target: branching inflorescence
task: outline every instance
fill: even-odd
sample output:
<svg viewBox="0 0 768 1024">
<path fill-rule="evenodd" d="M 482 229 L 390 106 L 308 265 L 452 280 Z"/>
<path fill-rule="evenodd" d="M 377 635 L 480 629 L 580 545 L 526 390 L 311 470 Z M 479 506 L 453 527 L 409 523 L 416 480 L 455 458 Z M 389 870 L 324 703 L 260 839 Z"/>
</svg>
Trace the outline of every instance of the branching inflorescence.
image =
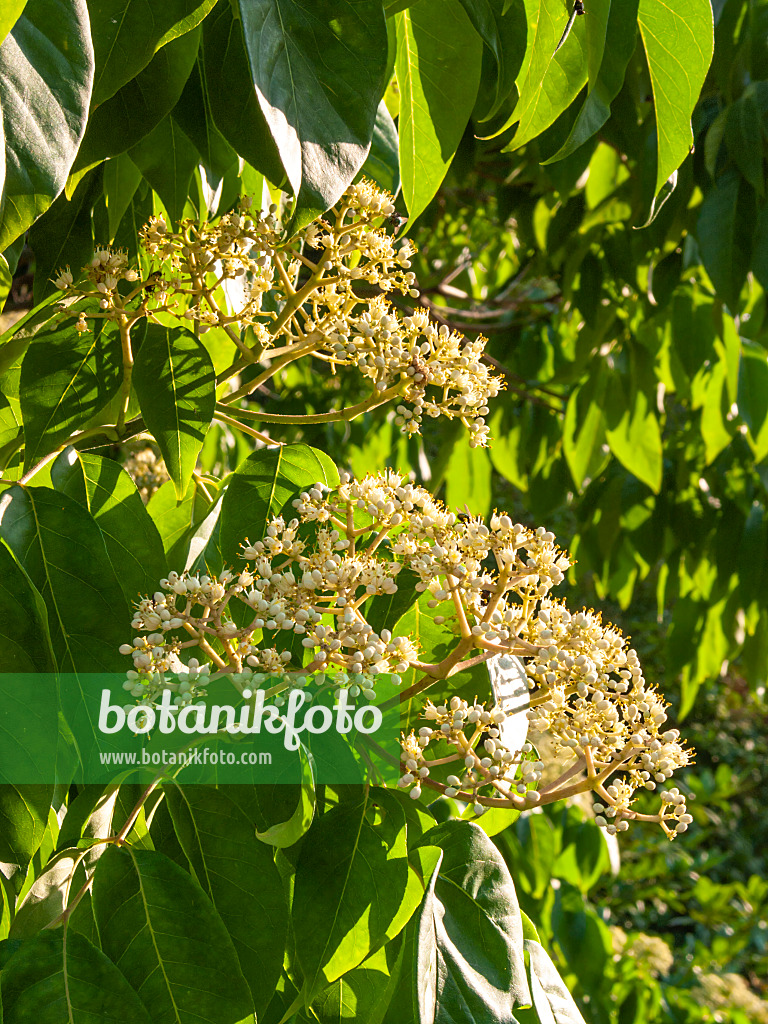
<svg viewBox="0 0 768 1024">
<path fill-rule="evenodd" d="M 402 784 L 417 799 L 424 785 L 473 804 L 479 814 L 490 805 L 522 809 L 592 790 L 599 798 L 597 821 L 611 832 L 625 829 L 632 818 L 659 821 L 670 836 L 685 830 L 690 820 L 678 790 L 662 791 L 662 808 L 657 815 L 640 814 L 630 806 L 638 789 L 653 790 L 690 759 L 675 730 L 665 729 L 666 713 L 660 695 L 645 683 L 637 656 L 620 632 L 591 611 L 572 613 L 550 593 L 572 563 L 547 530 L 526 528 L 496 513 L 489 520 L 457 517 L 427 491 L 393 471 L 358 481 L 345 477 L 335 490 L 318 483 L 294 501 L 295 519 L 273 518 L 261 539 L 242 545 L 243 566 L 214 576 L 172 573 L 153 597 L 139 602 L 132 625 L 141 635 L 120 649 L 135 661 L 125 688 L 143 703 L 153 703 L 170 687 L 178 707 L 198 700 L 211 679 L 226 674 L 247 699 L 255 686 L 269 680 L 272 694 L 311 683 L 375 700 L 377 676 L 387 672 L 398 685 L 406 671 L 416 680 L 402 694 L 409 697 L 493 657 L 506 669 L 514 656 L 524 660 L 529 692 L 526 714 L 533 729 L 551 735 L 554 759 L 565 768 L 556 781 L 538 788 L 542 767 L 531 744 L 505 746 L 505 710 L 452 697 L 445 704 L 425 706 L 426 726 L 402 739 Z M 407 570 L 409 582 L 437 623 L 452 628 L 455 643 L 439 663 L 424 662 L 412 637 L 374 629 L 368 619 L 371 598 L 397 593 L 401 574 Z M 432 769 L 456 762 L 461 770 L 441 783 L 432 778 Z M 184 666 L 179 655 L 192 647 L 196 656 Z"/>
<path fill-rule="evenodd" d="M 418 433 L 424 416 L 457 418 L 469 429 L 471 446 L 488 444 L 487 405 L 504 384 L 483 361 L 485 339 L 470 340 L 433 322 L 421 307 L 408 316 L 400 315 L 386 296 L 394 291 L 418 299 L 410 258 L 414 251 L 411 241 L 396 242 L 386 230 L 387 217 L 395 210 L 390 196 L 365 180 L 348 188 L 337 207 L 290 238 L 282 232 L 274 204 L 266 214 L 252 209 L 251 199 L 242 199 L 237 211 L 224 215 L 215 223 L 184 221 L 175 232 L 161 216 L 151 218 L 140 234 L 146 260 L 144 273 L 130 266 L 124 252 L 100 249 L 85 270 L 87 281 L 75 283 L 69 269 L 60 271 L 55 283 L 72 300 L 97 300 L 97 308 L 84 310 L 74 301 L 65 314 L 77 316 L 77 330 L 88 331 L 91 318 L 115 321 L 120 327 L 124 364 L 123 410 L 116 428 L 119 437 L 131 431 L 126 422 L 133 362 L 131 333 L 138 321 L 171 316 L 200 335 L 216 327 L 234 344 L 232 364 L 218 375 L 217 419 L 253 434 L 249 423 L 288 425 L 351 419 L 378 406 L 393 402 L 398 426 L 409 435 Z M 286 366 L 308 356 L 326 363 L 334 374 L 338 368 L 354 368 L 370 387 L 369 396 L 349 408 L 308 415 L 270 413 L 241 404 Z M 250 368 L 250 379 L 241 384 L 242 371 Z"/>
</svg>

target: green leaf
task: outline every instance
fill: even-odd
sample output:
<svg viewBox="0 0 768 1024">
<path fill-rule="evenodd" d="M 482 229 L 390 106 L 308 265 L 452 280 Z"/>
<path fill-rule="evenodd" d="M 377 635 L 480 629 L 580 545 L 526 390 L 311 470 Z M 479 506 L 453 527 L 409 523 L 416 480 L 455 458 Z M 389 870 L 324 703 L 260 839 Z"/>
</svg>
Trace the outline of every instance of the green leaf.
<svg viewBox="0 0 768 1024">
<path fill-rule="evenodd" d="M 40 594 L 5 542 L 0 539 L 0 664 L 3 672 L 31 672 L 48 673 L 56 670 L 49 633 L 46 606 Z"/>
<path fill-rule="evenodd" d="M 366 789 L 360 799 L 341 803 L 314 822 L 302 846 L 296 869 L 292 910 L 292 919 L 297 958 L 305 979 L 305 991 L 308 998 L 358 965 L 372 952 L 396 935 L 403 928 L 418 904 L 422 889 L 414 875 L 410 874 L 407 856 L 405 814 L 392 800 L 376 821 L 371 796 Z"/>
<path fill-rule="evenodd" d="M 753 94 L 746 93 L 728 108 L 725 130 L 725 139 L 729 153 L 746 180 L 750 183 L 757 193 L 762 196 L 764 192 L 763 141 L 761 114 L 758 104 Z"/>
<path fill-rule="evenodd" d="M 509 4 L 504 0 L 460 0 L 473 26 L 494 58 L 497 70 L 493 102 L 481 116 L 481 120 L 489 120 L 512 91 L 525 54 L 528 29 L 524 3 Z"/>
<path fill-rule="evenodd" d="M 211 116 L 216 127 L 228 144 L 253 167 L 263 174 L 274 186 L 282 186 L 285 181 L 285 172 L 274 140 L 263 114 L 252 82 L 240 19 L 235 17 L 231 3 L 220 3 L 205 22 L 202 46 L 203 59 L 201 71 Z"/>
<path fill-rule="evenodd" d="M 397 38 L 396 77 L 400 92 L 399 141 L 403 193 L 411 220 L 415 220 L 432 200 L 445 175 L 461 139 L 473 108 L 479 85 L 482 60 L 482 43 L 458 0 L 420 0 L 415 6 L 395 15 Z"/>
<path fill-rule="evenodd" d="M 106 101 L 144 69 L 162 46 L 195 28 L 215 6 L 216 0 L 165 0 L 160 4 L 151 4 L 144 0 L 88 0 L 96 67 L 94 79 L 92 105 L 94 109 Z"/>
<path fill-rule="evenodd" d="M 0 109 L 5 137 L 5 181 L 0 228 L 0 251 L 4 250 L 42 214 L 63 189 L 85 130 L 92 85 L 94 68 L 87 7 L 84 0 L 61 3 L 56 0 L 37 0 L 27 6 L 0 47 Z"/>
<path fill-rule="evenodd" d="M 732 313 L 738 312 L 740 294 L 749 268 L 753 233 L 755 225 L 755 194 L 736 169 L 731 167 L 716 181 L 715 185 L 705 196 L 697 222 L 697 235 L 702 261 L 718 293 L 727 304 Z"/>
<path fill-rule="evenodd" d="M 282 969 L 289 911 L 279 872 L 275 866 L 270 848 L 257 840 L 252 826 L 244 814 L 224 791 L 206 786 L 186 786 L 165 788 L 166 799 L 179 841 L 204 891 L 208 895 L 232 938 L 242 971 L 249 985 L 257 1017 L 262 1014 L 272 997 Z"/>
<path fill-rule="evenodd" d="M 142 595 L 152 595 L 158 588 L 160 579 L 167 575 L 167 566 L 161 537 L 130 476 L 118 463 L 100 456 L 79 452 L 69 446 L 55 461 L 51 474 L 54 487 L 86 507 L 101 530 L 110 559 L 127 601 L 133 603 Z"/>
<path fill-rule="evenodd" d="M 46 602 L 53 651 L 60 671 L 104 672 L 125 670 L 118 648 L 124 641 L 130 620 L 130 613 L 106 550 L 100 530 L 86 510 L 72 499 L 48 488 L 14 486 L 0 495 L 0 533 Z"/>
<path fill-rule="evenodd" d="M 0 787 L 0 862 L 16 865 L 24 872 L 43 841 L 47 828 L 52 786 L 17 786 L 3 783 Z"/>
<path fill-rule="evenodd" d="M 654 408 L 653 392 L 643 386 L 634 372 L 627 381 L 614 372 L 608 379 L 606 393 L 606 437 L 612 452 L 627 469 L 656 493 L 660 492 L 663 470 L 663 456 L 661 432 Z"/>
<path fill-rule="evenodd" d="M 418 575 L 407 567 L 404 567 L 397 577 L 397 590 L 392 594 L 383 594 L 372 597 L 365 607 L 365 619 L 379 634 L 382 629 L 386 628 L 392 631 L 399 621 L 420 597 L 414 586 L 421 580 Z"/>
<path fill-rule="evenodd" d="M 91 321 L 93 328 L 81 333 L 76 328 L 76 321 L 72 318 L 63 326 L 37 333 L 27 351 L 21 369 L 20 396 L 25 432 L 25 468 L 30 468 L 42 457 L 52 451 L 76 429 L 81 429 L 109 403 L 119 390 L 122 378 L 122 352 L 117 325 L 104 320 Z M 94 308 L 90 304 L 82 307 L 86 312 Z"/>
<path fill-rule="evenodd" d="M 95 946 L 82 935 L 68 929 L 45 931 L 23 943 L 3 968 L 2 977 L 3 1024 L 29 1024 L 32 1020 L 38 1024 L 105 1024 L 118 1021 L 122 1024 L 149 1024 L 151 1018 L 138 996 L 117 967 Z"/>
<path fill-rule="evenodd" d="M 396 940 L 369 957 L 358 967 L 348 972 L 326 989 L 313 1003 L 307 1019 L 320 1024 L 341 1024 L 348 1021 L 363 1021 L 367 1024 L 381 1024 L 386 1013 L 403 959 L 403 944 Z"/>
<path fill-rule="evenodd" d="M 258 102 L 277 146 L 285 172 L 302 209 L 320 214 L 336 203 L 363 164 L 369 150 L 378 105 L 386 87 L 387 35 L 384 15 L 380 0 L 319 0 L 310 6 L 297 0 L 263 0 L 258 4 L 238 0 L 246 49 Z"/>
<path fill-rule="evenodd" d="M 568 400 L 563 428 L 563 451 L 576 487 L 581 490 L 594 464 L 603 462 L 602 449 L 606 437 L 605 396 L 607 381 L 606 365 L 602 360 L 585 382 L 573 391 Z"/>
<path fill-rule="evenodd" d="M 130 80 L 112 97 L 93 111 L 75 163 L 67 190 L 70 195 L 75 184 L 87 170 L 108 157 L 113 157 L 125 152 L 140 141 L 176 106 L 197 56 L 201 34 L 201 29 L 194 29 L 164 46 L 136 78 Z"/>
<path fill-rule="evenodd" d="M 144 420 L 160 448 L 179 500 L 183 497 L 189 484 L 215 408 L 215 373 L 209 354 L 198 338 L 185 328 L 170 328 L 157 324 L 149 324 L 135 361 L 133 383 Z"/>
<path fill-rule="evenodd" d="M 655 190 L 656 194 L 686 157 L 693 143 L 691 116 L 712 59 L 714 43 L 713 15 L 710 0 L 686 0 L 670 5 L 662 0 L 639 0 L 638 22 L 648 62 L 654 98 L 658 141 L 657 167 Z"/>
<path fill-rule="evenodd" d="M 35 277 L 34 282 L 35 300 L 40 301 L 57 290 L 52 280 L 57 271 L 70 266 L 76 280 L 81 270 L 92 259 L 94 248 L 92 217 L 93 208 L 103 191 L 102 172 L 100 168 L 96 168 L 81 180 L 71 200 L 61 194 L 46 212 L 35 223 L 29 231 L 29 244 L 35 254 Z"/>
<path fill-rule="evenodd" d="M 525 969 L 522 920 L 512 878 L 500 852 L 479 827 L 471 823 L 453 821 L 432 828 L 419 842 L 419 846 L 437 846 L 444 852 L 418 913 L 418 970 L 416 978 L 419 1019 L 444 1024 L 459 1020 L 479 1024 L 489 1021 L 514 1022 L 514 1007 L 530 1005 L 531 1000 Z"/>
<path fill-rule="evenodd" d="M 566 41 L 561 48 L 557 47 L 568 20 L 568 10 L 560 0 L 540 0 L 535 32 L 529 65 L 524 77 L 518 81 L 519 97 L 517 105 L 505 128 L 519 121 L 517 131 L 505 151 L 514 151 L 543 132 L 569 107 L 587 81 L 589 72 L 585 18 L 577 18 Z"/>
<path fill-rule="evenodd" d="M 299 769 L 304 781 L 300 783 L 280 782 L 249 787 L 233 787 L 230 791 L 231 796 L 251 823 L 259 840 L 267 845 L 280 849 L 292 847 L 309 829 L 314 816 L 315 804 L 315 792 L 312 782 L 311 768 L 308 758 L 301 754 Z"/>
<path fill-rule="evenodd" d="M 739 413 L 746 424 L 756 448 L 755 457 L 758 462 L 768 454 L 768 353 L 761 345 L 748 339 L 742 339 L 739 367 L 737 402 Z"/>
<path fill-rule="evenodd" d="M 361 171 L 361 175 L 373 180 L 382 188 L 396 195 L 400 188 L 400 177 L 397 129 L 383 100 L 378 107 L 370 150 Z"/>
<path fill-rule="evenodd" d="M 160 853 L 113 847 L 105 852 L 96 869 L 93 893 L 94 912 L 104 950 L 137 992 L 156 1024 L 235 1024 L 253 1011 L 250 994 L 227 930 L 202 889 L 182 868 Z"/>
<path fill-rule="evenodd" d="M 122 219 L 128 209 L 142 179 L 142 174 L 127 154 L 123 153 L 107 161 L 104 166 L 103 181 L 103 190 L 107 205 L 109 232 L 109 241 L 115 238 Z"/>
<path fill-rule="evenodd" d="M 338 485 L 338 475 L 323 454 L 305 444 L 292 444 L 258 450 L 246 459 L 234 473 L 227 487 L 222 504 L 220 541 L 222 554 L 227 564 L 237 564 L 241 546 L 247 537 L 252 541 L 260 540 L 264 537 L 268 521 L 285 510 L 287 519 L 293 518 L 293 509 L 288 503 L 302 491 L 319 482 L 332 487 Z"/>
<path fill-rule="evenodd" d="M 544 163 L 549 163 L 566 158 L 596 133 L 606 122 L 610 116 L 611 106 L 623 86 L 626 70 L 635 49 L 637 33 L 637 10 L 638 0 L 608 0 L 607 25 L 602 24 L 602 38 L 595 31 L 591 17 L 594 5 L 590 5 L 590 17 L 585 18 L 589 79 L 588 93 L 565 142 L 555 155 Z"/>
<path fill-rule="evenodd" d="M 534 1006 L 542 1022 L 551 1021 L 555 1024 L 586 1024 L 576 1004 L 549 956 L 539 942 L 532 939 L 525 939 L 525 948 L 530 958 L 531 991 Z"/>
<path fill-rule="evenodd" d="M 199 154 L 209 182 L 215 187 L 230 168 L 237 164 L 238 155 L 215 125 L 211 109 L 211 103 L 203 66 L 202 47 L 196 62 L 188 79 L 181 97 L 173 112 L 174 122 L 181 127 Z"/>
<path fill-rule="evenodd" d="M 129 151 L 129 155 L 153 189 L 159 195 L 173 222 L 178 223 L 182 218 L 189 191 L 192 175 L 201 158 L 194 145 L 173 117 L 169 114 L 147 135 Z"/>
<path fill-rule="evenodd" d="M 468 432 L 462 431 L 454 444 L 446 471 L 446 484 L 445 503 L 452 511 L 463 510 L 467 505 L 473 515 L 487 516 L 491 514 L 492 494 L 492 466 L 488 449 L 481 447 L 470 448 Z"/>
<path fill-rule="evenodd" d="M 7 0 L 3 8 L 0 12 L 0 44 L 3 42 L 24 10 L 27 0 Z"/>
<path fill-rule="evenodd" d="M 710 465 L 714 460 L 730 443 L 734 434 L 733 428 L 729 429 L 729 422 L 726 417 L 730 409 L 730 403 L 726 379 L 727 373 L 724 361 L 719 361 L 714 367 L 706 388 L 702 409 L 700 429 L 705 445 L 705 457 L 706 465 Z"/>
</svg>

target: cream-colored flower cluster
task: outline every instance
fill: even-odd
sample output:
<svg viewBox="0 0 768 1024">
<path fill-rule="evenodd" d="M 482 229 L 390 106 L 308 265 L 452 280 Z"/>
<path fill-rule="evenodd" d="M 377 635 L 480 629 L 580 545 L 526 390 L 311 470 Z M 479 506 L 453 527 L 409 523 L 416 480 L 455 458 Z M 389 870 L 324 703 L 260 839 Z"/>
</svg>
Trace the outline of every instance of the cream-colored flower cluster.
<svg viewBox="0 0 768 1024">
<path fill-rule="evenodd" d="M 470 340 L 432 322 L 424 309 L 402 316 L 386 296 L 394 291 L 418 299 L 411 259 L 415 249 L 410 241 L 396 242 L 387 229 L 387 220 L 394 211 L 392 197 L 366 180 L 351 186 L 335 208 L 293 237 L 285 237 L 274 205 L 264 214 L 245 197 L 236 209 L 214 223 L 185 221 L 174 231 L 162 215 L 152 217 L 139 234 L 152 270 L 143 282 L 122 251 L 99 250 L 85 270 L 88 283 L 75 283 L 69 269 L 60 272 L 54 283 L 70 296 L 98 298 L 99 313 L 80 313 L 76 329 L 87 331 L 89 315 L 119 321 L 127 332 L 136 320 L 161 313 L 175 315 L 182 324 L 203 333 L 216 326 L 233 341 L 233 364 L 223 379 L 233 378 L 245 365 L 273 358 L 277 369 L 299 358 L 312 357 L 327 363 L 335 374 L 337 367 L 354 367 L 371 386 L 371 394 L 350 416 L 390 401 L 396 402 L 396 423 L 407 435 L 418 433 L 424 416 L 457 418 L 469 429 L 471 446 L 488 444 L 488 404 L 504 384 L 483 361 L 485 339 Z M 235 418 L 241 410 L 230 396 L 223 396 L 223 405 Z M 235 387 L 235 399 L 244 398 L 250 389 Z M 138 283 L 134 289 L 117 289 L 120 282 Z M 253 387 L 272 376 L 269 367 Z"/>
<path fill-rule="evenodd" d="M 134 482 L 145 505 L 157 490 L 170 478 L 164 461 L 154 448 L 141 441 L 138 445 L 130 445 L 128 452 L 123 463 L 124 468 Z"/>
</svg>

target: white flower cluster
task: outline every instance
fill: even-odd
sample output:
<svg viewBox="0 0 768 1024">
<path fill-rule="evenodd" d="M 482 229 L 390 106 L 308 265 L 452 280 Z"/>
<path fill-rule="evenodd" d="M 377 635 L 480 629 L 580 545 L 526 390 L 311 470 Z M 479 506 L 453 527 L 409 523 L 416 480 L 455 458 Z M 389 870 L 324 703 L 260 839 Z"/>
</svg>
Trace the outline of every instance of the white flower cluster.
<svg viewBox="0 0 768 1024">
<path fill-rule="evenodd" d="M 455 761 L 462 763 L 461 773 L 449 775 L 442 790 L 447 797 L 455 797 L 472 805 L 476 815 L 483 814 L 490 804 L 508 802 L 510 806 L 521 808 L 539 803 L 540 795 L 533 787 L 540 781 L 543 764 L 537 758 L 530 743 L 526 743 L 518 750 L 511 749 L 504 744 L 500 728 L 507 716 L 499 706 L 487 710 L 485 704 L 476 702 L 472 705 L 455 695 L 447 705 L 436 706 L 427 701 L 423 717 L 434 724 L 419 729 L 418 737 L 413 731 L 401 741 L 402 752 L 401 757 L 405 771 L 398 784 L 402 787 L 410 787 L 410 797 L 417 800 L 421 795 L 423 781 L 429 777 L 431 768 Z M 431 743 L 441 741 L 456 749 L 456 754 L 430 760 L 425 757 L 425 750 Z M 483 793 L 487 799 L 480 803 Z"/>
<path fill-rule="evenodd" d="M 164 460 L 151 445 L 142 442 L 138 445 L 130 445 L 123 464 L 124 468 L 134 482 L 144 503 L 148 502 L 152 496 L 164 483 L 170 479 Z"/>
</svg>

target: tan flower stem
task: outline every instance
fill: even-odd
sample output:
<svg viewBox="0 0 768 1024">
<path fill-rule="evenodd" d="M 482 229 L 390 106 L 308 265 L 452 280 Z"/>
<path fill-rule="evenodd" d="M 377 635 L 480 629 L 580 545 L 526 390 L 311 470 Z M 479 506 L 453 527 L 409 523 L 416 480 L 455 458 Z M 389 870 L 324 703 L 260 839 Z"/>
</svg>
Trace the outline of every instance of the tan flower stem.
<svg viewBox="0 0 768 1024">
<path fill-rule="evenodd" d="M 342 410 L 323 413 L 302 415 L 275 414 L 247 409 L 236 408 L 228 410 L 234 416 L 240 416 L 268 423 L 285 424 L 305 424 L 350 421 L 358 416 L 383 404 L 403 393 L 405 385 L 401 382 L 382 392 L 375 392 L 367 399 L 354 406 Z M 217 405 L 217 410 L 224 403 L 220 401 Z"/>
<path fill-rule="evenodd" d="M 283 442 L 277 441 L 247 425 L 217 410 L 214 415 L 214 420 L 217 420 L 231 427 L 236 428 L 262 442 L 267 445 L 283 444 Z"/>
<path fill-rule="evenodd" d="M 122 435 L 125 426 L 125 422 L 130 399 L 131 382 L 134 363 L 131 341 L 131 327 L 134 320 L 129 319 L 125 314 L 121 314 L 118 320 L 122 353 L 123 369 L 123 375 L 121 387 L 120 408 L 117 419 L 116 428 L 118 435 Z"/>
</svg>

